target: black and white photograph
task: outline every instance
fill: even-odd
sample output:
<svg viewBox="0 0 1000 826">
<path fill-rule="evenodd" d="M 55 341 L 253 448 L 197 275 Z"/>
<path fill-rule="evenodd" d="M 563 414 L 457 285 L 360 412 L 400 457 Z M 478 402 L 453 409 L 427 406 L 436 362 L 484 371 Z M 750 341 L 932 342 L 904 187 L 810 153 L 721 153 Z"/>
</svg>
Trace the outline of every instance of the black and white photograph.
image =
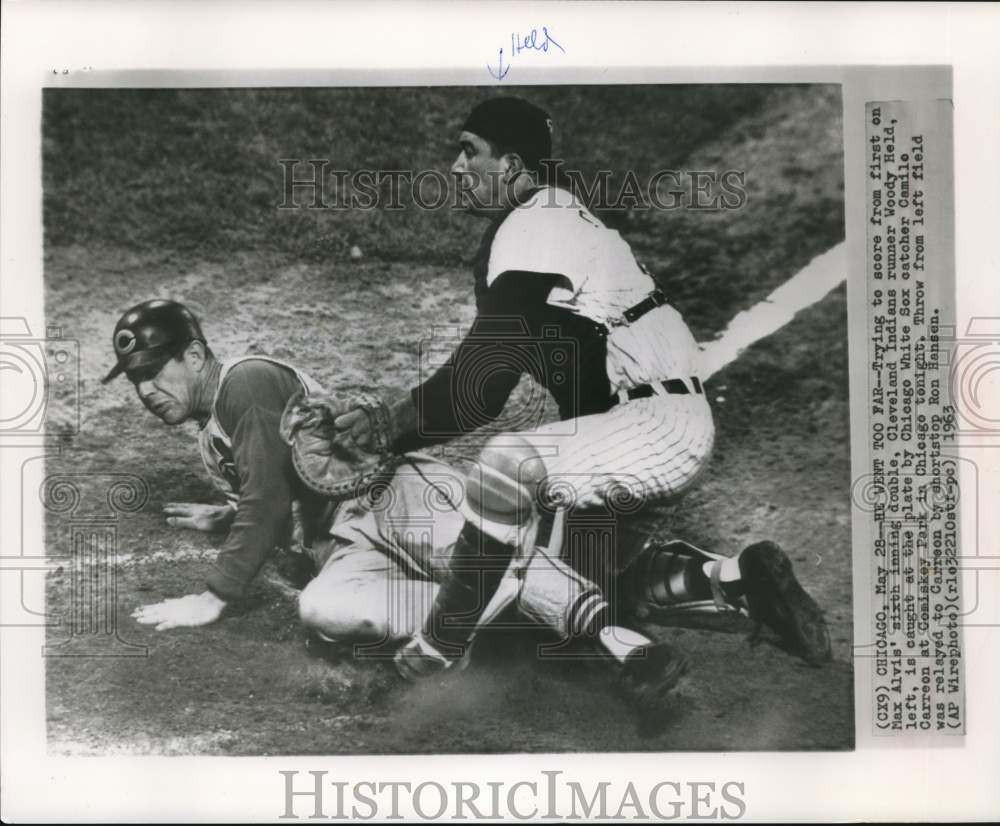
<svg viewBox="0 0 1000 826">
<path fill-rule="evenodd" d="M 575 821 L 745 820 L 749 822 L 990 821 L 998 817 L 997 661 L 1000 300 L 995 272 L 1000 113 L 995 5 L 980 4 L 324 3 L 0 0 L 0 787 L 4 822 Z"/>
<path fill-rule="evenodd" d="M 46 683 L 49 750 L 67 754 L 343 754 L 851 749 L 853 745 L 848 415 L 841 94 L 837 85 L 720 84 L 451 88 L 47 89 L 43 104 L 45 283 L 48 324 L 75 331 L 80 350 L 80 431 L 46 469 L 47 544 L 71 548 L 81 520 L 115 512 L 114 536 L 50 574 L 49 610 L 72 616 L 86 600 L 108 600 L 91 624 L 50 628 Z"/>
</svg>

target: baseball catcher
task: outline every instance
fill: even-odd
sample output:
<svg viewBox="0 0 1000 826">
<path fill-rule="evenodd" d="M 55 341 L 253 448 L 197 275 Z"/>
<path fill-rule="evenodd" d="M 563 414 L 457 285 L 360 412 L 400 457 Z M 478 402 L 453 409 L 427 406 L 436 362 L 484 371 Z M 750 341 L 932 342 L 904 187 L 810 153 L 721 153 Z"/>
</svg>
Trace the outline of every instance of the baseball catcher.
<svg viewBox="0 0 1000 826">
<path fill-rule="evenodd" d="M 631 602 L 640 613 L 662 615 L 683 606 L 701 610 L 743 610 L 775 631 L 788 647 L 817 666 L 831 657 L 829 637 L 821 611 L 796 580 L 787 556 L 773 543 L 757 543 L 728 559 L 684 543 L 649 540 L 649 517 L 657 504 L 676 500 L 691 487 L 709 460 L 715 436 L 712 414 L 701 383 L 697 344 L 685 323 L 618 233 L 608 228 L 569 191 L 543 181 L 552 152 L 552 118 L 541 108 L 518 98 L 492 98 L 474 107 L 458 135 L 458 155 L 451 169 L 467 212 L 488 221 L 473 271 L 477 314 L 470 331 L 441 368 L 388 407 L 389 441 L 398 452 L 445 441 L 496 420 L 525 372 L 554 397 L 562 421 L 490 437 L 465 481 L 464 522 L 450 558 L 449 571 L 420 630 L 396 655 L 399 671 L 410 678 L 431 674 L 461 662 L 478 625 L 487 619 L 507 580 L 520 578 L 539 547 L 548 548 L 549 558 L 584 568 L 604 595 L 618 583 L 626 588 L 616 610 Z M 567 632 L 595 637 L 623 667 L 627 679 L 656 659 L 683 664 L 683 654 L 622 630 L 602 596 L 568 597 Z M 591 560 L 580 560 L 580 549 L 558 545 L 569 518 L 608 513 L 615 524 L 614 540 Z M 375 445 L 370 416 L 353 410 L 333 422 L 361 445 Z"/>
</svg>

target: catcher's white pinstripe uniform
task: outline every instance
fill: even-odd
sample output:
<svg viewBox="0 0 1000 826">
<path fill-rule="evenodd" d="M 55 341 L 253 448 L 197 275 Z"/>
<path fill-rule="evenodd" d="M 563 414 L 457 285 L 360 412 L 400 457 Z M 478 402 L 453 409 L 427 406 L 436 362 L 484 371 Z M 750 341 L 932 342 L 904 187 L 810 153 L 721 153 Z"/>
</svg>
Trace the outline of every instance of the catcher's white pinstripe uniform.
<svg viewBox="0 0 1000 826">
<path fill-rule="evenodd" d="M 619 403 L 609 410 L 546 426 L 522 435 L 538 450 L 552 479 L 567 479 L 575 489 L 574 505 L 585 507 L 603 502 L 609 487 L 618 481 L 631 487 L 648 502 L 682 494 L 704 467 L 713 446 L 714 430 L 711 411 L 698 381 L 698 352 L 696 342 L 677 310 L 665 303 L 653 307 L 630 323 L 624 314 L 647 298 L 657 287 L 618 232 L 606 227 L 566 191 L 544 186 L 504 220 L 492 241 L 486 279 L 488 287 L 504 272 L 557 273 L 560 278 L 547 297 L 547 305 L 596 322 L 595 337 L 606 331 L 605 369 L 609 390 Z M 627 391 L 640 387 L 650 388 L 653 395 L 629 400 Z M 604 377 L 582 374 L 579 383 L 604 382 Z M 663 382 L 685 391 L 669 393 Z"/>
</svg>

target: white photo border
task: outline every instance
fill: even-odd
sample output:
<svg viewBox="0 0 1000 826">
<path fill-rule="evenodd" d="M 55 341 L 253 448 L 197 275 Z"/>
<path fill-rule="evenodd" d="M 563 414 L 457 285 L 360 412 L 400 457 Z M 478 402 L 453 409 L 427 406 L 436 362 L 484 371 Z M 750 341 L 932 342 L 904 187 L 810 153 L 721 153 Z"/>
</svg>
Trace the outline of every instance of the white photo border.
<svg viewBox="0 0 1000 826">
<path fill-rule="evenodd" d="M 948 77 L 939 67 L 952 67 L 953 89 L 932 93 L 955 102 L 955 187 L 959 325 L 990 307 L 1000 314 L 995 242 L 1000 210 L 994 183 L 1000 179 L 1000 61 L 994 43 L 1000 17 L 996 6 L 674 4 L 558 3 L 493 5 L 373 3 L 24 3 L 4 2 L 2 90 L 2 315 L 26 317 L 33 328 L 43 330 L 40 119 L 42 87 L 104 85 L 499 85 L 486 68 L 514 24 L 557 31 L 567 53 L 544 64 L 539 57 L 513 67 L 509 81 L 519 85 L 594 82 L 828 82 L 843 83 L 846 167 L 861 163 L 852 130 L 863 130 L 864 101 L 928 93 L 927 78 Z M 744 783 L 747 820 L 985 819 L 1000 815 L 996 778 L 1000 776 L 1000 668 L 996 660 L 1000 575 L 984 576 L 979 596 L 987 626 L 965 632 L 967 736 L 924 746 L 872 739 L 859 715 L 855 753 L 628 754 L 597 761 L 586 755 L 279 758 L 54 758 L 45 753 L 45 692 L 41 629 L 2 629 L 3 818 L 10 821 L 218 821 L 278 819 L 284 809 L 282 770 L 323 770 L 342 780 L 534 780 L 555 768 L 582 782 L 616 778 L 650 786 L 660 781 Z M 864 186 L 846 176 L 849 301 L 854 320 L 864 299 Z M 11 542 L 41 547 L 41 513 L 13 512 L 5 492 L 2 510 L 4 556 L 16 553 Z M 985 455 L 979 467 L 981 492 L 1000 491 L 997 459 Z M 1000 536 L 997 508 L 979 507 L 979 537 Z M 2 451 L 4 489 L 18 481 L 7 474 L 16 450 Z M 852 355 L 852 392 L 865 377 L 856 374 Z M 856 684 L 856 697 L 867 696 L 867 687 Z"/>
</svg>

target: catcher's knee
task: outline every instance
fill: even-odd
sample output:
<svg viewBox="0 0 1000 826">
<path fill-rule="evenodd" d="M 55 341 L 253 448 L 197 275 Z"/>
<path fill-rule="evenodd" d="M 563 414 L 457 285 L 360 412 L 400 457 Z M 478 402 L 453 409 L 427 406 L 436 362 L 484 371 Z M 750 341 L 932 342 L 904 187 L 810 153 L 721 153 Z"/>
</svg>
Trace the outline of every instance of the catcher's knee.
<svg viewBox="0 0 1000 826">
<path fill-rule="evenodd" d="M 516 544 L 520 533 L 532 521 L 537 511 L 537 498 L 545 481 L 547 473 L 544 462 L 531 444 L 520 437 L 519 436 L 492 437 L 484 446 L 466 480 L 466 494 L 463 512 L 467 520 L 484 533 L 502 542 Z"/>
</svg>

